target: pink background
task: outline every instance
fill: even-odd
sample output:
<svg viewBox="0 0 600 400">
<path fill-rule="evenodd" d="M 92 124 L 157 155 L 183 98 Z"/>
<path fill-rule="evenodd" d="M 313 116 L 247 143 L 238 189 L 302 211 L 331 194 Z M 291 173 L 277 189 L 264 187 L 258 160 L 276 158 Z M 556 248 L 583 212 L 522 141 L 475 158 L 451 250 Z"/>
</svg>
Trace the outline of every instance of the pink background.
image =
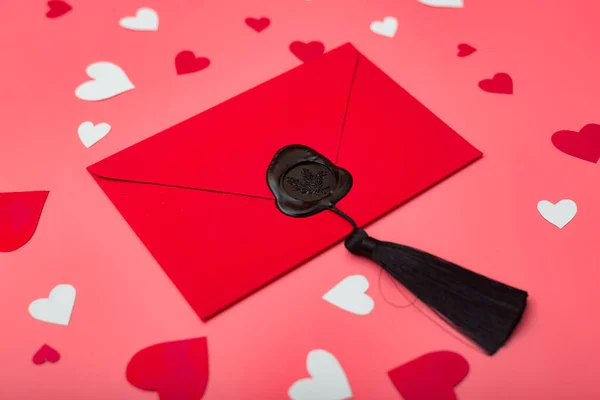
<svg viewBox="0 0 600 400">
<path fill-rule="evenodd" d="M 51 190 L 38 230 L 32 240 L 18 251 L 0 255 L 0 397 L 4 400 L 39 399 L 155 399 L 157 395 L 138 390 L 125 381 L 125 366 L 135 351 L 159 342 L 207 335 L 209 344 L 210 379 L 205 399 L 285 399 L 291 383 L 307 375 L 305 363 L 307 352 L 318 347 L 333 353 L 345 369 L 356 399 L 400 399 L 386 372 L 413 358 L 434 350 L 453 350 L 468 358 L 472 372 L 456 390 L 460 400 L 600 398 L 597 376 L 600 347 L 597 230 L 600 215 L 599 166 L 562 154 L 551 145 L 550 136 L 559 129 L 579 130 L 585 124 L 599 121 L 600 66 L 598 8 L 593 1 L 515 0 L 466 0 L 464 9 L 434 9 L 412 0 L 168 0 L 70 1 L 74 10 L 58 19 L 46 19 L 46 1 L 5 1 L 0 6 L 0 43 L 2 132 L 0 136 L 0 191 Z M 351 256 L 340 245 L 203 325 L 84 168 L 89 165 L 301 63 L 287 49 L 293 40 L 322 40 L 328 50 L 349 41 L 485 154 L 483 159 L 368 228 L 373 236 L 420 247 L 531 292 L 529 310 L 521 327 L 507 346 L 491 359 L 460 342 L 412 308 L 396 309 L 385 302 L 378 288 L 378 268 Z M 73 89 L 86 80 L 85 67 L 95 61 L 112 61 L 124 69 L 137 89 L 100 103 L 76 99 Z M 325 303 L 320 297 L 344 277 L 363 273 L 370 281 L 376 310 L 364 317 L 352 315 Z M 61 283 L 73 284 L 79 292 L 69 327 L 36 322 L 27 312 L 28 304 Z M 535 209 L 539 200 L 573 199 L 580 211 L 562 231 L 544 220 Z M 161 18 L 158 32 L 132 32 L 119 27 L 118 20 L 143 6 L 154 8 Z M 211 59 L 211 67 L 195 74 L 176 76 L 173 57 L 183 49 Z M 77 126 L 85 120 L 111 123 L 112 132 L 88 150 L 77 137 Z M 484 93 L 476 83 L 498 72 L 510 73 L 515 87 L 513 96 Z M 369 23 L 389 15 L 399 19 L 397 35 L 391 39 L 370 33 Z M 45 342 L 61 352 L 60 363 L 34 366 L 31 355 Z M 243 23 L 247 17 L 269 16 L 272 24 L 259 35 Z M 408 301 L 386 280 L 381 288 L 389 300 L 403 305 Z M 456 57 L 456 46 L 465 41 L 479 50 L 467 58 Z"/>
</svg>

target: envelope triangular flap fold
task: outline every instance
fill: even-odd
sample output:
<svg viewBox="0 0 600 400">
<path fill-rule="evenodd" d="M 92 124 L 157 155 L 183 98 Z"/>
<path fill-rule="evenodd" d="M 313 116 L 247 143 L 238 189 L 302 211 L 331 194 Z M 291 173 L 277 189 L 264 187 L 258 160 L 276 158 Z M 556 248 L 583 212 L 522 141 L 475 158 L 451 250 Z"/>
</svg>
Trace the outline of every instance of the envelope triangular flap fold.
<svg viewBox="0 0 600 400">
<path fill-rule="evenodd" d="M 89 167 L 92 174 L 105 178 L 194 188 L 272 198 L 265 181 L 265 172 L 272 157 L 278 149 L 286 145 L 297 143 L 312 147 L 333 160 L 336 155 L 358 53 L 350 44 L 331 51 L 327 55 L 300 66 L 134 145 Z"/>
<path fill-rule="evenodd" d="M 351 193 L 340 204 L 349 215 L 355 215 L 355 221 L 361 225 L 371 222 L 371 213 L 361 212 L 367 203 L 374 215 L 381 215 L 396 207 L 439 182 L 482 156 L 481 152 L 459 135 L 425 106 L 368 59 L 359 53 L 358 61 L 345 121 L 338 157 L 336 163 L 352 173 L 354 182 Z"/>
</svg>

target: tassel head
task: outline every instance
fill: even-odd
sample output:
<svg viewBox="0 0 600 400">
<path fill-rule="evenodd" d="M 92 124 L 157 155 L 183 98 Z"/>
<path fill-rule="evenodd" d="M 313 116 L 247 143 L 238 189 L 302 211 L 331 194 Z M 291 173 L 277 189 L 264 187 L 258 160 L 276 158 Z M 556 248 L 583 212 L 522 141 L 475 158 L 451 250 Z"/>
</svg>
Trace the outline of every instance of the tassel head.
<svg viewBox="0 0 600 400">
<path fill-rule="evenodd" d="M 367 234 L 365 230 L 359 228 L 355 228 L 352 232 L 347 238 L 344 243 L 347 250 L 353 254 L 369 258 L 372 258 L 373 252 L 379 241 L 372 238 Z"/>
</svg>

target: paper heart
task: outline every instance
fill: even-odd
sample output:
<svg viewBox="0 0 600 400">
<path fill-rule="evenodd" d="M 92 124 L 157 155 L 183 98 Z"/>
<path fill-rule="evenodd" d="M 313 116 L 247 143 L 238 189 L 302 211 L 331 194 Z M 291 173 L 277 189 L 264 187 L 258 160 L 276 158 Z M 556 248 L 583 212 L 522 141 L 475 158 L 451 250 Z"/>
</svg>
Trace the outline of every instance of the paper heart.
<svg viewBox="0 0 600 400">
<path fill-rule="evenodd" d="M 270 21 L 267 17 L 263 17 L 259 19 L 249 17 L 245 19 L 245 23 L 251 28 L 258 32 L 260 32 L 265 29 L 270 25 Z"/>
<path fill-rule="evenodd" d="M 476 50 L 477 49 L 467 44 L 462 43 L 458 45 L 458 49 L 459 51 L 457 55 L 459 57 L 465 57 L 475 52 Z"/>
<path fill-rule="evenodd" d="M 53 288 L 48 297 L 35 300 L 29 305 L 29 312 L 32 317 L 38 320 L 45 322 L 68 326 L 73 309 L 76 296 L 76 290 L 72 285 L 66 284 L 60 284 Z"/>
<path fill-rule="evenodd" d="M 442 8 L 462 8 L 464 4 L 463 5 L 463 0 L 418 0 L 419 2 L 420 3 L 428 6 Z"/>
<path fill-rule="evenodd" d="M 49 8 L 45 16 L 52 19 L 57 18 L 63 15 L 72 10 L 72 7 L 67 3 L 63 1 L 58 0 L 54 1 L 48 1 L 47 4 Z"/>
<path fill-rule="evenodd" d="M 26 192 L 14 192 L 0 193 L 0 252 L 11 252 L 16 250 L 25 245 L 32 237 L 36 230 L 47 198 L 49 193 L 48 191 L 30 191 Z"/>
<path fill-rule="evenodd" d="M 75 95 L 80 99 L 88 101 L 98 101 L 107 99 L 118 95 L 135 88 L 123 70 L 114 63 L 101 61 L 90 64 L 86 69 L 86 74 L 94 80 L 87 81 L 78 86 L 75 91 Z"/>
<path fill-rule="evenodd" d="M 554 204 L 549 201 L 545 200 L 538 202 L 537 209 L 544 219 L 561 229 L 569 223 L 573 219 L 577 212 L 577 206 L 575 202 L 569 199 L 564 199 Z"/>
<path fill-rule="evenodd" d="M 306 43 L 299 41 L 295 41 L 290 44 L 289 48 L 292 53 L 299 59 L 304 62 L 308 61 L 311 59 L 321 56 L 325 51 L 325 47 L 323 43 L 318 41 L 313 41 Z"/>
<path fill-rule="evenodd" d="M 128 363 L 126 374 L 127 380 L 134 386 L 143 390 L 157 392 L 160 400 L 200 400 L 204 394 L 207 386 L 209 373 L 207 339 L 203 337 L 201 338 L 190 339 L 161 343 L 145 348 L 135 354 Z"/>
<path fill-rule="evenodd" d="M 454 389 L 467 375 L 469 371 L 469 364 L 462 356 L 456 353 L 448 351 L 440 351 L 426 354 L 388 372 L 388 374 L 394 385 L 404 400 L 456 400 Z"/>
<path fill-rule="evenodd" d="M 372 298 L 365 293 L 369 287 L 369 282 L 366 277 L 359 275 L 354 275 L 345 278 L 328 291 L 322 298 L 328 302 L 344 310 L 357 315 L 367 315 L 374 309 L 374 302 Z"/>
<path fill-rule="evenodd" d="M 157 31 L 159 22 L 158 15 L 156 11 L 150 8 L 139 8 L 137 11 L 135 16 L 129 16 L 121 18 L 119 22 L 120 26 L 126 29 L 137 31 Z"/>
<path fill-rule="evenodd" d="M 594 124 L 588 124 L 578 132 L 568 130 L 564 130 L 556 132 L 552 135 L 552 143 L 556 148 L 564 153 L 589 162 L 597 163 L 600 158 L 600 125 Z"/>
<path fill-rule="evenodd" d="M 39 365 L 43 364 L 46 362 L 54 363 L 60 360 L 60 354 L 54 349 L 48 345 L 44 344 L 34 355 L 32 360 L 34 364 Z"/>
<path fill-rule="evenodd" d="M 297 381 L 288 389 L 288 396 L 293 400 L 341 400 L 351 398 L 353 394 L 345 373 L 343 369 L 335 357 L 330 353 L 324 350 L 317 349 L 309 352 L 307 357 L 306 366 L 311 378 L 304 378 Z"/>
<path fill-rule="evenodd" d="M 496 73 L 492 79 L 485 79 L 479 82 L 479 87 L 486 92 L 504 94 L 513 94 L 513 83 L 511 78 L 508 74 L 504 73 Z"/>
<path fill-rule="evenodd" d="M 391 38 L 395 35 L 398 26 L 398 22 L 396 18 L 389 16 L 385 16 L 382 21 L 375 21 L 370 24 L 370 30 L 375 33 L 379 35 Z"/>
<path fill-rule="evenodd" d="M 86 148 L 90 147 L 106 136 L 111 130 L 111 126 L 106 123 L 100 123 L 96 125 L 89 121 L 85 121 L 79 125 L 78 130 L 78 134 L 80 139 Z"/>
<path fill-rule="evenodd" d="M 210 59 L 203 57 L 196 57 L 192 51 L 182 51 L 176 55 L 175 62 L 176 70 L 178 75 L 186 74 L 190 73 L 197 72 L 206 68 L 210 65 Z"/>
</svg>

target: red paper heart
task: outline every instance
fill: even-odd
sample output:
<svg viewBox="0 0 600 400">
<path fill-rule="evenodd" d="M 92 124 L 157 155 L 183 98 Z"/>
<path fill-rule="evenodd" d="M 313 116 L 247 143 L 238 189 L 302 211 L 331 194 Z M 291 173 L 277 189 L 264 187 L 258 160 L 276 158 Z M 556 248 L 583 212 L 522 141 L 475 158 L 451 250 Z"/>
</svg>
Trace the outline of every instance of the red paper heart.
<svg viewBox="0 0 600 400">
<path fill-rule="evenodd" d="M 144 390 L 157 392 L 160 400 L 201 400 L 207 386 L 209 369 L 208 364 L 208 358 L 207 339 L 203 338 L 191 339 L 162 343 L 145 348 L 134 355 L 127 366 L 126 376 L 128 381 L 137 388 Z"/>
<path fill-rule="evenodd" d="M 27 243 L 32 237 L 36 229 L 45 203 L 49 192 L 47 191 L 31 191 L 27 192 L 18 192 L 0 193 L 0 252 L 10 252 L 18 249 Z"/>
<path fill-rule="evenodd" d="M 448 351 L 440 351 L 426 354 L 388 372 L 389 377 L 404 400 L 456 400 L 456 396 L 453 388 L 457 385 L 465 378 L 469 371 L 469 364 L 462 356 L 456 353 Z"/>
<path fill-rule="evenodd" d="M 46 17 L 51 18 L 57 18 L 69 12 L 72 8 L 69 4 L 63 1 L 59 0 L 49 1 L 47 2 L 49 9 L 47 13 L 46 12 Z"/>
<path fill-rule="evenodd" d="M 249 17 L 245 19 L 245 23 L 251 28 L 258 32 L 260 32 L 265 29 L 270 25 L 270 21 L 267 17 L 263 17 L 259 19 Z"/>
<path fill-rule="evenodd" d="M 183 51 L 178 53 L 175 59 L 175 63 L 177 74 L 179 75 L 197 72 L 206 68 L 210 65 L 210 59 L 203 57 L 196 57 L 192 51 Z"/>
<path fill-rule="evenodd" d="M 552 136 L 552 142 L 557 149 L 567 154 L 586 161 L 597 163 L 600 158 L 600 125 L 594 124 L 588 124 L 582 128 L 579 132 L 564 130 L 555 132 Z"/>
<path fill-rule="evenodd" d="M 292 53 L 298 58 L 302 61 L 305 62 L 311 59 L 321 56 L 325 52 L 325 47 L 323 43 L 318 41 L 314 41 L 307 43 L 302 42 L 298 41 L 295 41 L 290 44 L 289 48 Z"/>
<path fill-rule="evenodd" d="M 458 45 L 458 49 L 459 51 L 457 55 L 459 56 L 457 57 L 465 57 L 475 52 L 476 48 L 473 47 L 468 44 L 462 43 Z"/>
<path fill-rule="evenodd" d="M 479 82 L 479 87 L 486 92 L 504 94 L 513 94 L 513 83 L 511 78 L 508 74 L 504 73 L 496 73 L 492 79 L 485 79 Z"/>
<path fill-rule="evenodd" d="M 54 349 L 48 345 L 44 344 L 34 355 L 32 360 L 35 365 L 40 365 L 46 362 L 54 363 L 60 360 L 60 354 Z"/>
</svg>

